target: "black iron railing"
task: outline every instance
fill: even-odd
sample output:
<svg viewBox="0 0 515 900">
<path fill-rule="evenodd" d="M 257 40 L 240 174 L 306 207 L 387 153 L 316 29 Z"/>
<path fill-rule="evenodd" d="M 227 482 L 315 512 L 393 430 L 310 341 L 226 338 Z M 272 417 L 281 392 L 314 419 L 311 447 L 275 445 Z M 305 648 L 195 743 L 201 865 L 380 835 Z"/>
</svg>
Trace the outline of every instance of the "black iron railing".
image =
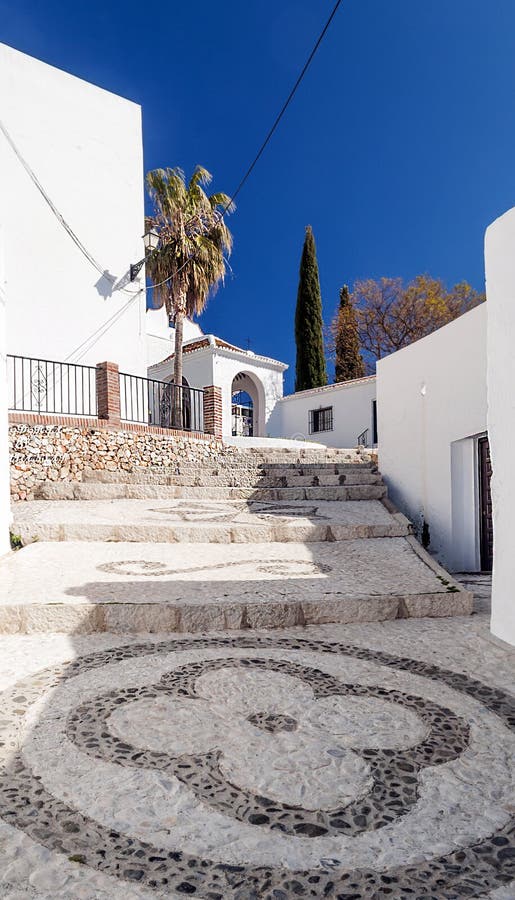
<svg viewBox="0 0 515 900">
<path fill-rule="evenodd" d="M 357 441 L 357 446 L 360 447 L 368 447 L 368 439 L 369 429 L 367 428 L 358 436 Z"/>
<path fill-rule="evenodd" d="M 88 416 L 97 416 L 96 377 L 96 368 L 84 365 L 7 355 L 8 381 L 8 405 L 10 410 L 67 415 Z"/>
<path fill-rule="evenodd" d="M 179 386 L 173 383 L 158 381 L 120 372 L 120 399 L 121 419 L 125 421 L 198 432 L 202 432 L 204 428 L 204 390 L 186 386 Z"/>
</svg>

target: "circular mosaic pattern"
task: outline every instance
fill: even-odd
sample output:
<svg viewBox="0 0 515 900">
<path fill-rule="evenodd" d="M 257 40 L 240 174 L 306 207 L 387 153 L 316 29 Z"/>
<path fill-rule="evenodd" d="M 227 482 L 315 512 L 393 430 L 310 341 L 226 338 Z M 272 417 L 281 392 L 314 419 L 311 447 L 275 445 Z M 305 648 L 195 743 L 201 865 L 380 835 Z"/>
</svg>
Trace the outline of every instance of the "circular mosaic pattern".
<svg viewBox="0 0 515 900">
<path fill-rule="evenodd" d="M 0 817 L 37 842 L 75 861 L 150 889 L 219 900 L 256 898 L 333 897 L 343 900 L 385 897 L 441 898 L 478 897 L 515 879 L 515 817 L 509 803 L 500 804 L 504 784 L 498 783 L 495 754 L 513 754 L 511 733 L 515 731 L 515 700 L 509 695 L 460 673 L 361 647 L 306 638 L 249 635 L 133 644 L 95 653 L 30 677 L 4 694 L 1 742 Z M 452 840 L 431 833 L 429 818 L 423 848 L 408 847 L 405 834 L 416 834 L 430 795 L 439 793 L 442 812 L 451 817 L 455 803 L 446 786 L 453 771 L 466 799 L 473 796 L 470 773 L 483 721 L 498 735 L 495 746 L 487 733 L 484 739 L 492 752 L 491 772 L 485 770 L 482 791 L 491 779 L 499 794 L 499 814 L 484 824 L 470 807 L 467 830 L 457 827 Z M 109 797 L 125 782 L 128 793 L 141 782 L 150 786 L 146 799 L 168 798 L 169 819 L 157 808 L 160 830 L 143 820 L 114 828 L 114 814 L 101 815 L 97 798 L 80 793 L 79 775 L 91 771 L 103 772 Z M 397 843 L 407 846 L 389 856 L 390 864 L 373 865 L 372 849 Z M 18 729 L 21 718 L 34 706 L 33 733 L 23 741 Z M 56 759 L 54 771 L 43 772 L 43 760 Z M 263 791 L 261 777 L 268 778 L 269 792 Z"/>
</svg>

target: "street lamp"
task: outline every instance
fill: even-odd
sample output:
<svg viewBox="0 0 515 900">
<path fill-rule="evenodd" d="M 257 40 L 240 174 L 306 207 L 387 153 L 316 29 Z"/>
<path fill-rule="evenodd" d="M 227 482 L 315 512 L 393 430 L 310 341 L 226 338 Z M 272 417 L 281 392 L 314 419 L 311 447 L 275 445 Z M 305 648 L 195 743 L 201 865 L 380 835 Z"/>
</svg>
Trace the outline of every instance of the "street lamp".
<svg viewBox="0 0 515 900">
<path fill-rule="evenodd" d="M 145 257 L 135 264 L 131 264 L 130 269 L 130 280 L 131 282 L 135 280 L 144 264 L 148 254 L 158 249 L 160 238 L 159 234 L 155 229 L 150 229 L 143 234 L 143 239 L 145 251 Z"/>
</svg>

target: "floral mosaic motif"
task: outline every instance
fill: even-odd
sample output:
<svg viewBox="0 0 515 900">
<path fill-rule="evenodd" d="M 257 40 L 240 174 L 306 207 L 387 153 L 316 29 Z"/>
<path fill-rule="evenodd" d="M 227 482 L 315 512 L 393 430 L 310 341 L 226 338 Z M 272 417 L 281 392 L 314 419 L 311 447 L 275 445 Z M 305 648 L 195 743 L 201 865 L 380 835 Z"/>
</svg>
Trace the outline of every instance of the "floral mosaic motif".
<svg viewBox="0 0 515 900">
<path fill-rule="evenodd" d="M 25 832 L 31 839 L 68 858 L 128 882 L 138 883 L 144 889 L 215 900 L 289 900 L 293 897 L 333 897 L 339 900 L 376 900 L 380 897 L 405 898 L 442 898 L 478 897 L 515 880 L 515 816 L 487 837 L 434 858 L 380 870 L 367 867 L 348 869 L 341 860 L 321 858 L 319 866 L 297 871 L 264 865 L 230 865 L 175 849 L 164 849 L 108 828 L 50 794 L 20 753 L 13 755 L 0 771 L 0 816 L 13 827 Z M 486 709 L 494 713 L 503 727 L 515 731 L 515 699 L 506 693 L 459 673 L 430 664 L 365 648 L 306 638 L 257 637 L 252 635 L 221 638 L 171 639 L 158 644 L 150 643 L 131 644 L 88 655 L 27 679 L 15 689 L 16 719 L 38 698 L 42 687 L 125 660 L 192 649 L 215 648 L 222 654 L 234 649 L 274 649 L 273 663 L 290 664 L 295 650 L 367 660 L 440 683 L 479 702 Z M 449 722 L 453 736 L 439 744 L 438 727 L 446 732 L 447 710 L 438 706 L 417 711 L 416 716 L 428 715 L 427 725 L 437 739 L 421 751 L 424 741 L 401 752 L 415 753 L 417 765 L 437 764 L 438 753 L 458 753 L 466 736 L 461 719 Z M 192 703 L 204 691 L 205 661 L 176 668 L 148 690 L 178 702 Z M 314 706 L 335 697 L 333 679 L 322 671 L 299 665 L 294 675 L 278 668 L 277 673 L 297 679 L 301 688 L 312 689 Z M 106 694 L 97 707 L 91 706 L 90 728 L 96 729 L 97 714 L 104 710 Z M 338 683 L 338 690 L 349 689 L 348 698 L 357 686 Z M 392 703 L 412 702 L 409 696 L 401 694 Z M 377 760 L 377 746 L 372 757 L 364 757 L 371 767 Z M 288 650 L 288 659 L 276 659 L 279 650 Z M 227 670 L 227 660 L 208 660 L 222 667 Z M 101 738 L 103 754 L 111 736 Z M 399 748 L 389 748 L 393 758 L 399 758 Z M 94 735 L 89 752 L 98 753 Z M 87 725 L 83 718 L 76 734 Z M 269 733 L 270 740 L 277 739 L 279 733 Z M 258 657 L 260 666 L 271 661 Z M 362 743 L 360 752 L 363 758 L 367 749 Z M 73 712 L 68 725 L 73 729 Z"/>
<path fill-rule="evenodd" d="M 274 829 L 293 836 L 352 835 L 383 827 L 409 811 L 418 798 L 418 776 L 421 769 L 453 760 L 468 746 L 468 725 L 449 710 L 421 698 L 378 687 L 346 685 L 327 673 L 288 661 L 258 658 L 236 659 L 225 658 L 191 664 L 171 670 L 158 684 L 144 687 L 135 693 L 133 688 L 98 697 L 78 707 L 68 722 L 67 735 L 83 752 L 120 765 L 158 769 L 174 776 L 206 803 L 223 813 L 250 824 Z M 316 770 L 321 758 L 332 765 L 327 773 L 327 795 L 331 798 L 340 793 L 342 804 L 328 809 L 303 809 L 299 796 L 293 806 L 275 797 L 262 796 L 236 782 L 233 773 L 241 773 L 247 760 L 252 759 L 266 772 L 278 756 L 295 758 L 296 742 L 294 737 L 286 744 L 271 736 L 267 740 L 255 740 L 255 730 L 248 721 L 245 701 L 225 697 L 223 715 L 199 705 L 198 681 L 206 674 L 233 667 L 241 671 L 240 678 L 251 669 L 283 674 L 309 687 L 309 695 L 301 691 L 294 706 L 294 718 L 304 728 L 304 743 L 298 771 L 292 770 L 290 790 L 301 780 L 303 768 Z M 379 699 L 413 711 L 425 724 L 427 731 L 425 739 L 409 749 L 344 747 L 329 731 L 321 742 L 317 729 L 310 729 L 309 719 L 318 701 L 330 697 L 362 697 Z M 146 715 L 152 703 L 162 699 L 163 694 L 179 699 L 189 698 L 201 726 L 196 744 L 189 753 L 170 754 L 159 747 L 154 750 L 146 750 L 147 727 L 142 722 L 141 739 L 136 746 L 109 731 L 109 718 L 124 706 L 140 700 Z M 169 724 L 169 744 L 177 730 L 171 706 L 166 713 Z M 294 685 L 289 688 L 290 710 Z"/>
</svg>

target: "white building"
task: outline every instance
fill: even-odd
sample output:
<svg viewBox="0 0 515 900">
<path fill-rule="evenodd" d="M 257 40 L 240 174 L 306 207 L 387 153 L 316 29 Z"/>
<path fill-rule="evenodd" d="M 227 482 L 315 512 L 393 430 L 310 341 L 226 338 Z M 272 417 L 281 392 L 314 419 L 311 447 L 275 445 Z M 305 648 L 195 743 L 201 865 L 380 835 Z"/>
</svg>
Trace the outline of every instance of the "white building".
<svg viewBox="0 0 515 900">
<path fill-rule="evenodd" d="M 268 435 L 268 422 L 276 404 L 283 394 L 283 374 L 288 366 L 279 361 L 244 350 L 213 335 L 200 334 L 185 340 L 183 351 L 183 366 L 184 384 L 192 388 L 200 388 L 214 384 L 222 389 L 223 437 L 245 437 L 262 438 Z M 173 379 L 174 353 L 170 352 L 161 362 L 149 366 L 148 372 L 149 378 L 170 383 Z M 150 339 L 150 354 L 157 345 L 153 334 Z M 197 326 L 187 323 L 188 333 Z"/>
<path fill-rule="evenodd" d="M 429 549 L 450 571 L 475 571 L 491 568 L 492 538 L 488 513 L 487 440 L 486 352 L 487 304 L 482 304 L 430 335 L 379 361 L 377 365 L 377 391 L 379 446 L 379 464 L 393 501 L 415 524 L 420 537 L 429 542 Z"/>
<path fill-rule="evenodd" d="M 494 551 L 492 609 L 491 629 L 495 636 L 515 645 L 515 564 L 513 518 L 515 506 L 515 472 L 513 462 L 513 451 L 515 436 L 515 358 L 514 347 L 515 323 L 515 209 L 511 209 L 487 229 L 485 245 L 488 325 L 487 360 L 488 429 L 491 445 L 493 468 L 492 490 L 494 535 Z"/>
<path fill-rule="evenodd" d="M 146 353 L 147 369 L 161 362 L 173 353 L 175 332 L 169 323 L 165 307 L 157 309 L 148 309 L 145 316 L 146 338 Z M 184 340 L 186 341 L 202 336 L 203 332 L 198 324 L 185 318 L 183 328 Z"/>
<path fill-rule="evenodd" d="M 371 446 L 377 444 L 376 395 L 376 376 L 369 376 L 359 379 L 325 386 L 299 392 L 283 397 L 278 400 L 268 423 L 268 431 L 271 436 L 295 439 L 306 439 L 334 447 L 356 447 L 359 443 Z"/>
<path fill-rule="evenodd" d="M 284 363 L 239 348 L 186 322 L 183 375 L 191 389 L 217 384 L 222 392 L 224 437 L 229 440 L 278 438 L 315 441 L 332 446 L 356 446 L 358 442 L 378 444 L 380 464 L 394 501 L 415 523 L 429 547 L 450 570 L 479 570 L 492 564 L 492 524 L 487 427 L 492 447 L 495 544 L 492 630 L 496 636 L 515 644 L 515 621 L 512 513 L 515 506 L 515 481 L 511 456 L 515 424 L 513 336 L 515 332 L 515 209 L 489 228 L 486 243 L 488 301 L 435 333 L 379 362 L 376 376 L 283 397 Z M 7 420 L 6 355 L 94 366 L 101 361 L 115 362 L 122 372 L 169 382 L 173 372 L 173 335 L 164 310 L 146 312 L 143 269 L 137 281 L 130 282 L 129 267 L 143 256 L 144 195 L 141 111 L 137 105 L 0 44 L 1 119 L 0 124 L 0 484 L 0 554 L 7 549 L 8 497 Z M 149 414 L 157 411 L 147 399 Z"/>
<path fill-rule="evenodd" d="M 10 503 L 10 466 L 8 442 L 8 406 L 6 340 L 6 304 L 0 281 L 0 557 L 8 552 L 10 548 L 9 533 L 9 527 L 11 522 Z"/>
<path fill-rule="evenodd" d="M 125 372 L 143 375 L 146 369 L 145 328 L 145 297 L 141 283 L 129 283 L 128 267 L 143 256 L 142 232 L 144 225 L 141 111 L 139 106 L 6 46 L 0 44 L 0 79 L 2 98 L 0 137 L 0 280 L 6 304 L 7 353 L 30 358 L 95 364 L 104 360 L 116 361 Z"/>
</svg>

